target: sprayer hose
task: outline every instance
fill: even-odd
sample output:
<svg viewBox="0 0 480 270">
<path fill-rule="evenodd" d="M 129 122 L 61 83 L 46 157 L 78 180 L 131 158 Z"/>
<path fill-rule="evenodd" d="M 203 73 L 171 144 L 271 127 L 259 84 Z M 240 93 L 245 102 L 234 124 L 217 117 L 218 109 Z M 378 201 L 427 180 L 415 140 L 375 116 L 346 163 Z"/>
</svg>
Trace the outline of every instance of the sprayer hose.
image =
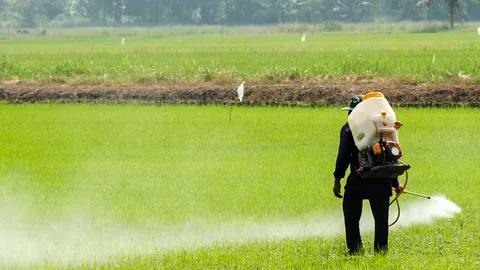
<svg viewBox="0 0 480 270">
<path fill-rule="evenodd" d="M 400 192 L 396 194 L 395 198 L 390 202 L 389 206 L 396 202 L 397 208 L 397 216 L 395 220 L 390 224 L 389 223 L 389 227 L 393 225 L 399 220 L 400 216 L 400 205 L 398 199 L 402 194 L 408 183 L 408 171 L 405 171 L 406 179 L 401 191 Z"/>
</svg>

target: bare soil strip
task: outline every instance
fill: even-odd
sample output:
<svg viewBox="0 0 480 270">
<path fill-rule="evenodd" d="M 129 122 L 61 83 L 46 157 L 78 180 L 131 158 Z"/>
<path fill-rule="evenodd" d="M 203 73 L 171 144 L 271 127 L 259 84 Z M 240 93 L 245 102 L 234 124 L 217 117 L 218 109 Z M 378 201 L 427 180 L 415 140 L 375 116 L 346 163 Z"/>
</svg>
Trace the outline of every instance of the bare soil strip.
<svg viewBox="0 0 480 270">
<path fill-rule="evenodd" d="M 347 104 L 352 95 L 372 91 L 382 91 L 392 104 L 403 106 L 437 106 L 464 105 L 476 107 L 480 107 L 480 85 L 405 85 L 385 82 L 357 84 L 318 84 L 307 82 L 288 82 L 276 84 L 263 84 L 259 83 L 246 86 L 243 104 L 253 105 L 317 106 Z M 10 103 L 34 103 L 57 102 L 63 103 L 76 102 L 103 103 L 127 103 L 131 102 L 151 104 L 238 104 L 236 85 L 202 83 L 198 84 L 119 86 L 81 86 L 59 85 L 0 85 L 0 100 Z"/>
</svg>

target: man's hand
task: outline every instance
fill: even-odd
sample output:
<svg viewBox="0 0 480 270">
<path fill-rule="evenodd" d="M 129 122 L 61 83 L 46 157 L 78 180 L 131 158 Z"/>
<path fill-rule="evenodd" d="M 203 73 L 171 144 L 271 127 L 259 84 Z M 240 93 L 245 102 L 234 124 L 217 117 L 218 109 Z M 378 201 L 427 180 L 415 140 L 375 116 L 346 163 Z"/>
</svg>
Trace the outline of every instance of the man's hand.
<svg viewBox="0 0 480 270">
<path fill-rule="evenodd" d="M 341 186 L 340 179 L 335 179 L 333 190 L 334 195 L 338 198 L 343 198 L 343 197 L 340 191 L 341 190 Z"/>
<path fill-rule="evenodd" d="M 395 191 L 397 195 L 403 191 L 403 189 L 402 185 L 399 185 L 396 189 L 395 187 Z"/>
</svg>

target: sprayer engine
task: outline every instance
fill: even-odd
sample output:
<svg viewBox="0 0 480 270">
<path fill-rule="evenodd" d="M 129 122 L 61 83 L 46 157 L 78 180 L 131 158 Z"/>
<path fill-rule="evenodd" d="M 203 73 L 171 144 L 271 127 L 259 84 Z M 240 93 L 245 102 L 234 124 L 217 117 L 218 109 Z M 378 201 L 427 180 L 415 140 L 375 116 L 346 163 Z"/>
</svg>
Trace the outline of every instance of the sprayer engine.
<svg viewBox="0 0 480 270">
<path fill-rule="evenodd" d="M 383 141 L 381 138 L 380 141 L 372 146 L 368 146 L 365 150 L 359 152 L 359 160 L 360 166 L 357 172 L 363 177 L 370 177 L 375 178 L 379 177 L 386 178 L 394 178 L 403 174 L 406 170 L 410 169 L 411 165 L 402 163 L 398 160 L 402 157 L 402 151 L 400 146 L 397 142 L 389 141 Z"/>
</svg>

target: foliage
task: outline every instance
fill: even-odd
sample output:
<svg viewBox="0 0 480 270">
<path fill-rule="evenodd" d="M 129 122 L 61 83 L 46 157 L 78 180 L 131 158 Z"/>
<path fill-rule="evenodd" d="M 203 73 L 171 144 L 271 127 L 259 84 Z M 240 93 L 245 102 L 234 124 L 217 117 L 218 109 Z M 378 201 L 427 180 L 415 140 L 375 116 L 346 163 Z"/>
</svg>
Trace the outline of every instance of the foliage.
<svg viewBox="0 0 480 270">
<path fill-rule="evenodd" d="M 16 27 L 27 27 L 44 26 L 53 20 L 62 20 L 66 26 L 75 25 L 75 21 L 87 20 L 92 25 L 155 25 L 178 24 L 259 24 L 299 22 L 308 23 L 316 23 L 334 20 L 350 22 L 366 21 L 405 20 L 438 20 L 450 16 L 455 13 L 465 18 L 480 18 L 480 10 L 474 3 L 478 0 L 422 0 L 418 1 L 412 0 L 263 0 L 189 0 L 182 1 L 159 0 L 0 0 L 0 16 L 3 26 L 7 24 Z M 425 12 L 423 6 L 436 6 Z M 448 8 L 436 8 L 439 4 Z"/>
<path fill-rule="evenodd" d="M 449 14 L 450 20 L 450 28 L 454 29 L 453 28 L 454 26 L 455 16 L 458 16 L 460 12 L 460 0 L 445 0 L 445 6 Z M 433 0 L 422 0 L 416 3 L 417 7 L 423 5 L 429 7 L 432 5 Z"/>
<path fill-rule="evenodd" d="M 340 17 L 350 19 L 353 23 L 361 19 L 374 9 L 375 5 L 371 2 L 362 0 L 345 0 L 341 1 L 339 0 L 333 11 L 339 13 Z"/>
</svg>

